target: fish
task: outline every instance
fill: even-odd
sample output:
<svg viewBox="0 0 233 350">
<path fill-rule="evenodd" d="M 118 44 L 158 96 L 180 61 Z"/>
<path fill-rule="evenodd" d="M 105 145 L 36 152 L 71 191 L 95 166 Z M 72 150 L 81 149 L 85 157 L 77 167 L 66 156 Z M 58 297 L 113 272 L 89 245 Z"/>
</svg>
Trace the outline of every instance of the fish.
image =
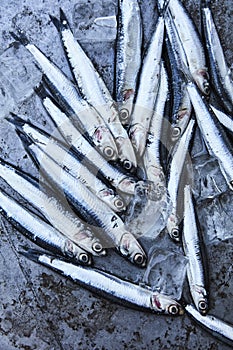
<svg viewBox="0 0 233 350">
<path fill-rule="evenodd" d="M 187 87 L 189 94 L 195 113 L 198 125 L 200 129 L 207 148 L 211 155 L 217 159 L 220 169 L 228 185 L 231 190 L 233 189 L 233 161 L 232 148 L 229 140 L 219 121 L 218 120 L 207 101 L 202 96 L 195 84 L 190 77 L 186 76 L 187 79 L 189 79 Z"/>
<path fill-rule="evenodd" d="M 183 170 L 186 157 L 188 155 L 188 151 L 193 134 L 194 131 L 195 121 L 194 119 L 191 119 L 184 133 L 177 144 L 172 154 L 172 159 L 169 166 L 167 186 L 168 192 L 173 206 L 171 214 L 168 219 L 167 226 L 167 230 L 171 238 L 176 242 L 180 241 L 181 233 L 179 227 L 179 218 L 177 213 L 179 205 L 179 201 L 182 200 L 183 202 L 183 197 L 181 200 L 179 189 L 181 175 Z"/>
<path fill-rule="evenodd" d="M 161 66 L 161 59 L 164 34 L 164 19 L 161 14 L 158 19 L 156 27 L 151 39 L 150 44 L 142 62 L 142 66 L 139 78 L 139 82 L 134 106 L 132 112 L 129 129 L 128 133 L 138 159 L 142 158 L 145 148 L 150 122 L 153 115 L 153 111 L 158 91 Z"/>
<path fill-rule="evenodd" d="M 55 257 L 35 250 L 30 249 L 26 251 L 20 251 L 21 254 L 35 262 L 50 268 L 60 274 L 69 278 L 74 282 L 94 292 L 118 302 L 131 307 L 149 311 L 154 313 L 175 316 L 183 315 L 184 312 L 182 306 L 176 301 L 170 297 L 152 290 L 122 279 L 112 274 L 95 268 L 90 269 L 75 265 L 70 262 Z"/>
<path fill-rule="evenodd" d="M 115 76 L 115 94 L 119 112 L 119 117 L 122 124 L 127 128 L 129 124 L 133 106 L 134 99 L 136 94 L 136 90 L 139 72 L 141 66 L 142 48 L 142 22 L 140 8 L 137 0 L 118 0 L 118 24 L 117 28 L 116 51 Z"/>
<path fill-rule="evenodd" d="M 50 16 L 52 21 L 60 33 L 61 39 L 76 81 L 80 92 L 83 98 L 99 113 L 114 137 L 115 142 L 118 150 L 118 154 L 120 163 L 126 170 L 134 172 L 137 168 L 137 164 L 135 154 L 127 133 L 120 122 L 118 112 L 113 99 L 103 80 L 84 51 L 75 38 L 71 30 L 67 19 L 63 11 L 60 8 L 60 22 L 56 17 Z"/>
<path fill-rule="evenodd" d="M 24 140 L 24 144 L 26 144 L 26 149 L 29 154 L 39 169 L 40 173 L 44 180 L 53 186 L 58 191 L 62 192 L 72 208 L 79 217 L 86 222 L 91 229 L 110 247 L 115 247 L 120 254 L 134 264 L 141 267 L 145 267 L 146 263 L 146 254 L 132 233 L 128 232 L 121 218 L 108 206 L 93 194 L 81 181 L 74 177 L 58 165 L 53 159 L 48 156 L 35 144 Z"/>
<path fill-rule="evenodd" d="M 70 81 L 58 67 L 53 63 L 34 45 L 30 43 L 23 32 L 19 30 L 18 35 L 11 32 L 13 38 L 23 44 L 27 50 L 31 53 L 43 72 L 45 80 L 54 97 L 56 96 L 61 106 L 63 106 L 68 116 L 73 119 L 79 130 L 83 135 L 87 135 L 88 142 L 94 143 L 104 157 L 109 160 L 118 160 L 118 151 L 113 137 L 108 127 L 102 118 L 92 106 L 84 99 L 80 95 L 79 91 L 72 81 Z"/>
<path fill-rule="evenodd" d="M 70 144 L 70 152 L 73 152 L 80 160 L 84 164 L 90 167 L 90 170 L 104 182 L 107 182 L 108 187 L 116 189 L 131 196 L 134 195 L 139 195 L 142 197 L 148 196 L 152 200 L 157 200 L 157 192 L 154 188 L 153 183 L 149 181 L 140 180 L 134 176 L 121 171 L 107 162 L 86 140 L 80 133 L 73 134 L 74 130 L 70 128 L 70 123 L 65 118 L 65 114 L 61 112 L 57 106 L 53 104 L 51 100 L 47 100 L 47 109 L 49 104 L 53 121 L 56 121 L 57 125 Z M 11 113 L 12 118 L 8 116 L 6 119 L 15 126 L 19 133 L 26 135 L 34 142 L 36 142 L 36 138 L 45 133 L 45 132 L 28 121 L 26 121 L 20 117 Z M 116 201 L 115 205 L 118 206 L 118 210 L 123 209 L 122 203 L 117 203 Z M 37 137 L 32 134 L 38 132 Z"/>
<path fill-rule="evenodd" d="M 231 324 L 227 323 L 224 321 L 213 315 L 206 315 L 204 316 L 199 313 L 193 305 L 189 304 L 185 306 L 185 311 L 197 322 L 202 326 L 209 332 L 214 336 L 228 344 L 233 345 L 233 327 Z"/>
<path fill-rule="evenodd" d="M 169 31 L 169 24 L 173 29 L 173 34 L 169 37 L 170 41 L 176 44 L 176 51 L 178 47 L 179 54 L 183 62 L 185 62 L 191 73 L 195 81 L 202 93 L 208 96 L 210 92 L 209 79 L 204 49 L 197 29 L 194 23 L 181 1 L 177 0 L 170 0 L 168 4 L 168 8 L 165 14 L 165 23 L 168 35 L 172 32 Z M 161 4 L 161 0 L 159 1 Z"/>
<path fill-rule="evenodd" d="M 211 81 L 213 88 L 217 93 L 220 99 L 223 106 L 230 115 L 233 111 L 233 82 L 230 77 L 229 71 L 219 37 L 216 26 L 215 25 L 210 6 L 211 2 L 208 0 L 201 0 L 201 10 L 202 30 L 204 34 L 206 51 L 208 60 L 208 64 L 210 73 Z"/>
<path fill-rule="evenodd" d="M 183 223 L 182 242 L 185 255 L 188 259 L 187 272 L 188 281 L 191 294 L 195 305 L 197 309 L 202 315 L 206 315 L 208 308 L 208 300 L 205 277 L 204 269 L 203 264 L 203 254 L 201 250 L 201 244 L 200 229 L 198 224 L 197 217 L 195 212 L 191 189 L 191 185 L 186 185 L 184 189 L 184 214 Z"/>
<path fill-rule="evenodd" d="M 0 177 L 6 182 L 19 194 L 24 198 L 44 216 L 55 229 L 59 231 L 65 236 L 86 251 L 96 256 L 106 255 L 106 252 L 103 248 L 100 242 L 94 235 L 89 228 L 85 226 L 83 222 L 72 212 L 65 202 L 60 200 L 57 195 L 52 189 L 47 187 L 35 178 L 28 174 L 16 168 L 12 165 L 0 159 Z"/>
<path fill-rule="evenodd" d="M 22 206 L 15 200 L 11 198 L 1 189 L 0 192 L 0 214 L 4 216 L 14 227 L 31 240 L 42 247 L 63 255 L 75 260 L 75 262 L 81 264 L 90 265 L 92 262 L 90 254 L 85 251 L 70 240 L 49 224 L 47 223 L 38 216 Z"/>
</svg>

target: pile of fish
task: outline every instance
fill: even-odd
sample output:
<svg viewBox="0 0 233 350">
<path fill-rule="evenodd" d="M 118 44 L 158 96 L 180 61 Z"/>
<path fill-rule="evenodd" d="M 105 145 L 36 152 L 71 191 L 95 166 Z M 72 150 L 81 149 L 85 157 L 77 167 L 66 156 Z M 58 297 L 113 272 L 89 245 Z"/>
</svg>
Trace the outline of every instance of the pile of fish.
<svg viewBox="0 0 233 350">
<path fill-rule="evenodd" d="M 115 86 L 114 98 L 110 93 L 100 75 L 75 38 L 64 13 L 60 9 L 60 19 L 50 16 L 58 31 L 73 75 L 73 82 L 32 43 L 20 29 L 12 34 L 33 56 L 42 74 L 42 81 L 35 89 L 55 127 L 52 135 L 22 116 L 13 114 L 6 118 L 14 127 L 28 154 L 38 169 L 38 179 L 0 158 L 0 177 L 30 205 L 33 210 L 25 206 L 1 189 L 0 198 L 0 211 L 21 233 L 50 252 L 26 249 L 21 254 L 70 278 L 85 287 L 134 307 L 150 310 L 159 314 L 182 315 L 185 311 L 216 335 L 233 342 L 233 327 L 207 313 L 209 304 L 203 264 L 202 240 L 192 192 L 192 174 L 187 170 L 194 131 L 198 126 L 208 152 L 217 159 L 221 171 L 231 190 L 233 185 L 233 161 L 231 139 L 233 128 L 231 116 L 233 109 L 233 85 L 211 12 L 210 1 L 201 0 L 202 29 L 204 36 L 202 41 L 190 16 L 179 0 L 157 0 L 158 20 L 150 42 L 146 50 L 142 53 L 142 23 L 138 0 L 119 0 L 118 23 L 116 45 Z M 155 234 L 155 226 L 161 231 L 166 231 L 174 242 L 183 245 L 184 255 L 188 258 L 187 277 L 193 304 L 186 304 L 185 300 L 178 301 L 145 285 L 138 285 L 91 266 L 96 257 L 104 257 L 109 249 L 114 248 L 122 256 L 138 267 L 145 268 L 147 264 L 147 254 L 138 239 L 147 232 L 132 232 L 131 228 L 136 226 L 151 229 L 150 238 Z M 139 224 L 147 221 L 148 211 L 154 218 L 151 227 Z M 210 94 L 215 97 L 215 105 L 210 104 Z"/>
</svg>

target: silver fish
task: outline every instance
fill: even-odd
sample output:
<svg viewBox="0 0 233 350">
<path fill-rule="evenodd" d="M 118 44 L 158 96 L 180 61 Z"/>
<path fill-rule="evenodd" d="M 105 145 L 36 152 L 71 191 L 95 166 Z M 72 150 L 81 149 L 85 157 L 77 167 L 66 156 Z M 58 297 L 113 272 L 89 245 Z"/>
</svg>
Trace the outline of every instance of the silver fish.
<svg viewBox="0 0 233 350">
<path fill-rule="evenodd" d="M 199 312 L 203 315 L 207 314 L 208 308 L 208 303 L 204 270 L 203 265 L 203 260 L 201 250 L 200 233 L 199 235 L 194 206 L 190 185 L 186 185 L 184 189 L 184 211 L 183 230 L 182 241 L 185 254 L 188 258 L 187 273 L 190 291 L 195 305 Z"/>
<path fill-rule="evenodd" d="M 111 95 L 102 79 L 94 67 L 91 61 L 87 56 L 77 41 L 74 37 L 67 20 L 62 10 L 60 10 L 60 23 L 56 18 L 52 17 L 54 23 L 60 32 L 63 44 L 65 49 L 81 94 L 89 103 L 92 106 L 97 110 L 114 136 L 118 151 L 120 161 L 127 170 L 131 170 L 137 167 L 136 158 L 131 144 L 126 131 L 121 124 L 116 107 Z"/>
<path fill-rule="evenodd" d="M 46 180 L 53 184 L 62 191 L 77 214 L 83 218 L 93 230 L 97 232 L 106 243 L 111 244 L 116 247 L 117 251 L 123 256 L 129 259 L 133 263 L 139 266 L 144 267 L 146 264 L 146 255 L 140 245 L 132 234 L 128 232 L 121 218 L 115 213 L 103 202 L 99 199 L 76 178 L 63 169 L 42 151 L 40 149 L 36 144 L 30 144 L 28 149 L 34 159 L 37 159 L 42 176 L 46 178 Z"/>
<path fill-rule="evenodd" d="M 118 15 L 118 26 L 116 48 L 116 63 L 115 80 L 116 100 L 118 103 L 119 116 L 122 124 L 127 126 L 129 123 L 133 105 L 134 98 L 136 94 L 136 87 L 138 75 L 141 64 L 141 60 L 142 54 L 141 50 L 142 44 L 142 30 L 141 15 L 138 0 L 119 0 Z"/>
<path fill-rule="evenodd" d="M 139 84 L 136 98 L 130 121 L 129 135 L 137 156 L 140 160 L 144 152 L 148 132 L 158 91 L 161 65 L 161 57 L 164 34 L 164 19 L 162 15 L 159 18 L 147 52 L 142 63 L 142 68 L 139 79 Z"/>
<path fill-rule="evenodd" d="M 202 316 L 196 309 L 196 308 L 191 305 L 186 305 L 185 310 L 188 314 L 192 316 L 192 318 L 205 328 L 206 330 L 210 332 L 215 336 L 223 340 L 232 344 L 233 340 L 233 327 L 231 324 L 227 323 L 220 319 L 212 315 L 208 315 Z"/>
<path fill-rule="evenodd" d="M 233 113 L 233 82 L 230 77 L 229 70 L 225 59 L 224 54 L 217 31 L 213 18 L 211 11 L 210 6 L 211 1 L 207 0 L 201 0 L 201 6 L 202 26 L 205 38 L 206 44 L 206 48 L 208 59 L 210 74 L 214 89 L 216 90 L 219 96 L 224 107 L 227 109 L 228 113 Z"/>
<path fill-rule="evenodd" d="M 181 58 L 183 62 L 187 61 L 187 65 L 195 81 L 200 89 L 204 94 L 208 95 L 210 91 L 209 84 L 209 75 L 208 75 L 204 49 L 197 30 L 194 23 L 180 0 L 170 0 L 168 5 L 168 9 L 166 13 L 166 16 L 170 17 L 170 20 L 173 25 L 174 32 L 177 31 L 177 35 L 176 38 L 178 38 L 177 43 L 178 41 L 179 52 L 182 56 Z M 174 36 L 170 40 L 174 40 Z M 184 54 L 186 58 L 184 61 Z"/>
<path fill-rule="evenodd" d="M 48 79 L 50 88 L 54 90 L 54 95 L 59 96 L 61 104 L 70 106 L 67 109 L 67 114 L 75 120 L 80 130 L 83 134 L 87 133 L 92 142 L 97 146 L 102 154 L 108 159 L 114 160 L 118 159 L 118 153 L 116 145 L 112 135 L 108 127 L 102 118 L 93 107 L 88 104 L 80 95 L 76 87 L 62 72 L 58 67 L 54 64 L 34 45 L 29 42 L 22 32 L 19 32 L 19 37 L 12 32 L 12 36 L 16 39 L 20 41 L 33 56 L 40 66 L 42 71 Z"/>
<path fill-rule="evenodd" d="M 178 315 L 182 315 L 184 311 L 179 303 L 168 296 L 159 293 L 122 279 L 106 272 L 94 268 L 90 269 L 74 265 L 71 263 L 34 250 L 20 252 L 28 258 L 36 262 L 51 268 L 53 270 L 71 279 L 75 282 L 89 289 L 114 300 L 128 305 L 132 307 L 145 309 L 146 310 L 160 314 L 166 314 L 174 316 Z"/>
<path fill-rule="evenodd" d="M 230 188 L 233 189 L 233 158 L 231 146 L 229 141 L 215 115 L 208 103 L 204 99 L 193 82 L 189 80 L 187 87 L 191 101 L 195 111 L 197 122 L 202 134 L 204 140 L 210 153 L 215 156 L 218 161 L 221 171 L 227 182 Z"/>
<path fill-rule="evenodd" d="M 93 234 L 73 212 L 65 205 L 64 201 L 62 202 L 57 198 L 55 193 L 50 189 L 44 190 L 38 181 L 34 178 L 7 164 L 0 160 L 0 177 L 6 181 L 12 188 L 43 214 L 46 219 L 50 222 L 52 226 L 83 249 L 94 255 L 106 255 L 106 252 L 97 238 L 93 237 Z"/>
<path fill-rule="evenodd" d="M 178 188 L 179 190 L 180 179 L 184 165 L 185 159 L 187 155 L 190 143 L 193 133 L 195 122 L 193 119 L 191 119 L 184 133 L 177 144 L 175 149 L 174 149 L 172 158 L 171 163 L 169 169 L 169 177 L 167 186 L 169 195 L 172 202 L 173 207 L 172 212 L 168 219 L 167 228 L 168 232 L 172 239 L 176 241 L 180 241 L 179 219 L 177 213 L 177 208 L 179 199 L 180 201 L 179 195 Z"/>
<path fill-rule="evenodd" d="M 6 217 L 8 221 L 12 224 L 25 235 L 31 239 L 34 242 L 41 246 L 60 253 L 67 257 L 75 259 L 77 262 L 90 265 L 91 263 L 91 259 L 88 253 L 76 245 L 70 240 L 49 224 L 48 224 L 36 215 L 29 211 L 7 195 L 1 190 L 0 193 L 0 213 Z"/>
</svg>

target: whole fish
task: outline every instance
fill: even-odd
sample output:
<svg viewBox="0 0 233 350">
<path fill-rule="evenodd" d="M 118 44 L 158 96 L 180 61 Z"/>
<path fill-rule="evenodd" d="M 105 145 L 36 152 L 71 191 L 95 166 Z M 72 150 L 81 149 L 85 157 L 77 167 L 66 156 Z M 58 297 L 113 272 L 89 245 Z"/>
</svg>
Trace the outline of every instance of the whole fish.
<svg viewBox="0 0 233 350">
<path fill-rule="evenodd" d="M 180 198 L 179 194 L 180 194 L 179 190 L 180 180 L 185 161 L 193 134 L 195 122 L 193 119 L 191 119 L 183 135 L 180 139 L 178 143 L 176 144 L 176 148 L 173 150 L 172 159 L 169 167 L 168 182 L 167 186 L 169 195 L 172 202 L 173 207 L 172 212 L 168 219 L 167 225 L 167 229 L 169 234 L 174 241 L 179 241 L 180 239 L 179 220 L 178 216 L 177 211 L 179 205 L 178 201 L 182 200 L 183 202 L 183 198 Z"/>
<path fill-rule="evenodd" d="M 224 54 L 217 31 L 210 8 L 211 0 L 201 0 L 201 8 L 202 28 L 204 33 L 208 62 L 212 85 L 216 91 L 223 105 L 226 109 L 228 113 L 233 113 L 233 82 L 230 77 L 229 70 L 225 59 Z"/>
<path fill-rule="evenodd" d="M 113 135 L 118 149 L 118 153 L 121 164 L 129 171 L 131 170 L 135 170 L 137 166 L 136 158 L 131 144 L 126 131 L 123 127 L 119 119 L 118 113 L 113 99 L 104 82 L 94 67 L 91 61 L 87 56 L 77 41 L 74 37 L 69 25 L 66 16 L 60 8 L 60 21 L 51 16 L 53 22 L 60 33 L 63 45 L 67 54 L 75 79 L 78 85 L 79 90 L 82 95 L 88 102 L 92 106 L 96 109 L 103 119 Z"/>
<path fill-rule="evenodd" d="M 33 56 L 39 65 L 42 71 L 47 78 L 46 80 L 53 94 L 58 98 L 59 102 L 64 108 L 66 112 L 71 118 L 75 119 L 75 124 L 78 125 L 80 132 L 87 136 L 89 141 L 95 144 L 103 155 L 108 159 L 114 160 L 118 159 L 118 153 L 116 145 L 112 135 L 108 127 L 96 110 L 85 101 L 80 95 L 77 88 L 75 86 L 63 73 L 57 66 L 53 63 L 34 45 L 30 43 L 23 33 L 19 31 L 18 35 L 11 33 L 14 38 L 22 43 Z"/>
<path fill-rule="evenodd" d="M 43 186 L 38 180 L 8 164 L 0 159 L 0 177 L 5 181 L 18 193 L 43 214 L 44 217 L 49 221 L 52 226 L 80 247 L 93 255 L 106 255 L 106 252 L 103 248 L 99 240 L 93 236 L 93 234 L 83 223 L 70 209 L 66 204 L 57 198 L 57 194 L 50 189 Z"/>
<path fill-rule="evenodd" d="M 149 128 L 158 91 L 161 66 L 161 58 L 164 35 L 164 19 L 162 15 L 158 19 L 157 24 L 147 51 L 143 59 L 141 72 L 139 78 L 139 84 L 135 102 L 131 117 L 129 132 L 129 135 L 135 151 L 136 155 L 140 160 L 144 152 Z"/>
<path fill-rule="evenodd" d="M 85 251 L 79 247 L 53 227 L 47 223 L 35 214 L 31 212 L 27 209 L 23 207 L 16 201 L 11 198 L 5 193 L 1 189 L 0 194 L 0 212 L 15 228 L 23 233 L 27 237 L 37 244 L 52 251 L 56 251 L 58 253 L 66 256 L 73 259 L 77 262 L 82 264 L 91 265 L 91 258 L 89 254 Z"/>
<path fill-rule="evenodd" d="M 207 314 L 208 308 L 208 303 L 204 270 L 203 265 L 203 258 L 201 250 L 201 242 L 198 224 L 194 207 L 190 185 L 186 185 L 184 189 L 184 209 L 183 230 L 182 241 L 185 254 L 188 258 L 189 261 L 187 267 L 187 274 L 190 291 L 195 305 L 198 311 L 203 315 Z"/>
<path fill-rule="evenodd" d="M 48 156 L 36 145 L 32 143 L 31 145 L 27 145 L 28 152 L 37 163 L 43 178 L 54 186 L 59 190 L 62 191 L 73 209 L 91 228 L 111 247 L 115 247 L 120 254 L 128 259 L 133 263 L 139 266 L 144 267 L 146 264 L 146 255 L 140 245 L 132 234 L 128 232 L 122 220 L 114 211 L 98 198 L 89 190 L 76 178 L 63 169 L 54 161 Z"/>
<path fill-rule="evenodd" d="M 220 123 L 211 108 L 207 102 L 199 92 L 194 82 L 193 83 L 189 77 L 186 79 L 190 79 L 187 85 L 187 87 L 192 104 L 195 111 L 197 122 L 202 134 L 204 140 L 207 146 L 208 150 L 218 161 L 220 169 L 228 184 L 231 190 L 233 187 L 233 161 L 232 148 L 230 143 Z"/>
<path fill-rule="evenodd" d="M 141 64 L 141 60 L 142 54 L 141 50 L 142 46 L 142 30 L 141 15 L 138 0 L 118 0 L 118 25 L 117 29 L 116 52 L 115 81 L 115 90 L 116 100 L 118 103 L 119 117 L 122 124 L 128 127 L 133 106 L 134 98 L 136 94 L 136 88 L 139 71 Z"/>
<path fill-rule="evenodd" d="M 139 308 L 160 314 L 166 314 L 174 316 L 183 314 L 183 309 L 179 303 L 168 296 L 155 292 L 148 288 L 142 287 L 138 285 L 122 279 L 111 274 L 94 268 L 90 269 L 74 265 L 71 263 L 47 254 L 33 250 L 19 252 L 22 254 L 33 261 L 34 261 L 50 268 L 58 273 L 67 277 L 84 287 L 99 294 L 135 308 Z"/>
<path fill-rule="evenodd" d="M 209 75 L 208 75 L 204 49 L 197 30 L 193 21 L 186 10 L 181 1 L 177 0 L 170 0 L 168 4 L 168 9 L 165 14 L 166 27 L 169 37 L 170 41 L 174 43 L 183 62 L 187 62 L 186 65 L 188 66 L 193 78 L 204 95 L 209 95 L 210 90 L 209 85 Z M 171 33 L 168 26 L 172 26 L 173 32 Z M 175 37 L 173 33 L 177 33 Z M 160 3 L 163 0 L 159 0 Z"/>
<path fill-rule="evenodd" d="M 228 344 L 229 344 L 233 345 L 233 327 L 231 324 L 227 323 L 220 319 L 212 315 L 206 315 L 204 316 L 199 313 L 196 309 L 196 308 L 191 305 L 187 305 L 184 310 L 196 321 L 214 336 L 222 340 Z"/>
</svg>

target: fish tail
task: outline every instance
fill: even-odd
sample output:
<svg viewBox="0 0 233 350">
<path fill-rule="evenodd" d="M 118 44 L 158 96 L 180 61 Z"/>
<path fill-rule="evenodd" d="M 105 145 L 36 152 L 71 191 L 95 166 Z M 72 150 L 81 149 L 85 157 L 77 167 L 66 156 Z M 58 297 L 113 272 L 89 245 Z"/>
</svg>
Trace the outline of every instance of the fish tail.
<svg viewBox="0 0 233 350">
<path fill-rule="evenodd" d="M 164 0 L 163 5 L 162 7 L 159 2 L 158 0 L 158 9 L 159 15 L 160 17 L 164 17 L 166 12 L 167 11 L 170 0 Z"/>
<path fill-rule="evenodd" d="M 17 32 L 17 34 L 11 31 L 10 32 L 11 36 L 17 41 L 19 41 L 22 45 L 27 46 L 29 44 L 29 40 L 25 34 L 21 29 L 18 29 Z"/>
<path fill-rule="evenodd" d="M 211 0 L 201 0 L 201 8 L 210 8 Z"/>
<path fill-rule="evenodd" d="M 50 18 L 52 22 L 58 31 L 62 30 L 61 29 L 61 24 L 59 20 L 59 18 L 58 20 L 55 16 L 49 15 Z"/>
<path fill-rule="evenodd" d="M 18 252 L 18 253 L 24 256 L 28 259 L 33 261 L 39 263 L 39 257 L 44 254 L 44 252 L 39 250 L 29 248 L 29 247 L 24 246 L 20 246 L 21 249 L 16 251 Z"/>
<path fill-rule="evenodd" d="M 60 21 L 62 25 L 62 26 L 64 29 L 68 29 L 70 28 L 68 20 L 63 10 L 60 8 Z"/>
<path fill-rule="evenodd" d="M 15 114 L 16 113 L 11 112 L 10 114 L 11 115 L 5 118 L 5 119 L 12 124 L 18 128 L 22 128 L 26 122 L 24 119 Z"/>
<path fill-rule="evenodd" d="M 49 97 L 49 94 L 46 89 L 43 83 L 42 82 L 34 88 L 34 90 L 39 97 L 43 100 L 48 97 Z"/>
</svg>

